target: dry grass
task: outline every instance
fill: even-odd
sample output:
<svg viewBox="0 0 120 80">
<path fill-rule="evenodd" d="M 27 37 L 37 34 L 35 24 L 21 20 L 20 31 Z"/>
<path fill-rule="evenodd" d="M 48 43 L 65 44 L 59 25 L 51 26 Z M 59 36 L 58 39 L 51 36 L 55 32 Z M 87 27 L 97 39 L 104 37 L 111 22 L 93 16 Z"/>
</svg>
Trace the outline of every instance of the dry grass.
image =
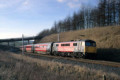
<svg viewBox="0 0 120 80">
<path fill-rule="evenodd" d="M 118 75 L 112 73 L 110 74 L 105 73 L 105 72 L 93 70 L 92 68 L 92 70 L 88 68 L 84 67 L 76 66 L 74 66 L 70 64 L 64 64 L 56 62 L 46 61 L 34 58 L 29 57 L 24 55 L 16 54 L 13 53 L 0 51 L 0 80 L 101 80 L 103 79 L 103 75 L 104 73 L 107 77 L 107 80 L 118 80 L 120 79 Z"/>
<path fill-rule="evenodd" d="M 97 42 L 97 47 L 100 48 L 113 48 L 120 49 L 120 26 L 116 27 L 100 27 L 100 28 L 98 27 L 84 30 L 72 31 L 68 32 L 64 32 L 60 34 L 60 41 L 66 41 L 75 40 L 79 39 L 77 40 L 84 39 L 89 39 L 93 40 Z M 57 34 L 53 34 L 51 35 L 46 37 L 41 40 L 40 42 L 57 42 Z"/>
</svg>

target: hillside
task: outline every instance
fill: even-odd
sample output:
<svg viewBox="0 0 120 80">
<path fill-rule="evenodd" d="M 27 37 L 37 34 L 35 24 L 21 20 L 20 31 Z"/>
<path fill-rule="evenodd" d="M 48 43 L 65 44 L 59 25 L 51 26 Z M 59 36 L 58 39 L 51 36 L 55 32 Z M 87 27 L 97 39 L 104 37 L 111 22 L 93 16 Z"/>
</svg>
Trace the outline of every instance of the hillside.
<svg viewBox="0 0 120 80">
<path fill-rule="evenodd" d="M 120 26 L 116 27 L 101 27 L 103 28 L 99 27 L 101 28 L 98 27 L 84 30 L 80 30 L 67 32 L 60 33 L 60 41 L 66 41 L 75 40 L 86 39 L 90 39 L 96 41 L 98 49 L 99 48 L 113 48 L 120 49 Z M 52 35 L 44 37 L 41 41 L 38 42 L 57 42 L 57 34 L 52 34 Z"/>
<path fill-rule="evenodd" d="M 78 40 L 83 39 L 90 39 L 96 41 L 97 45 L 97 54 L 100 56 L 96 59 L 102 60 L 115 61 L 120 62 L 120 26 L 115 26 L 117 27 L 111 26 L 113 27 L 98 27 L 84 30 L 80 30 L 67 32 L 60 33 L 60 40 L 61 42 L 64 41 Z M 52 35 L 44 37 L 45 38 L 41 39 L 42 40 L 38 42 L 57 42 L 57 36 L 59 35 L 55 34 L 52 34 Z"/>
</svg>

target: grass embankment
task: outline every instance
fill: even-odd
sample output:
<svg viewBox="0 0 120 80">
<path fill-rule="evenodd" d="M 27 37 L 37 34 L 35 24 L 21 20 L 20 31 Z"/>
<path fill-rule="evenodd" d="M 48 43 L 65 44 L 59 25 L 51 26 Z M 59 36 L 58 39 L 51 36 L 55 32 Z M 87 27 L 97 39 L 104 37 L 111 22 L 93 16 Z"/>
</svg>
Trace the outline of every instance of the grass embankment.
<svg viewBox="0 0 120 80">
<path fill-rule="evenodd" d="M 98 71 L 94 70 L 84 67 L 77 66 L 70 64 L 72 65 L 59 63 L 56 62 L 46 61 L 34 58 L 28 57 L 24 55 L 16 54 L 10 52 L 6 52 L 0 51 L 0 80 L 102 80 L 103 78 L 103 74 L 106 75 L 107 80 L 118 80 L 120 79 L 118 75 L 112 73 L 108 74 L 101 71 Z"/>
<path fill-rule="evenodd" d="M 113 48 L 120 49 L 120 26 L 116 27 L 100 27 L 100 28 L 98 27 L 84 30 L 80 30 L 67 32 L 60 33 L 60 40 L 61 42 L 64 41 L 76 40 L 85 39 L 90 39 L 96 41 L 98 49 L 99 48 Z M 58 38 L 57 39 L 57 34 L 53 34 L 51 35 L 46 37 L 41 40 L 40 42 L 57 42 Z"/>
<path fill-rule="evenodd" d="M 99 29 L 99 27 L 83 30 L 73 31 L 60 33 L 60 40 L 61 42 L 64 41 L 78 40 L 83 39 L 90 39 L 96 41 L 98 50 L 98 52 L 97 52 L 99 56 L 97 59 L 100 59 L 107 60 L 120 62 L 120 26 L 115 26 L 117 27 L 100 27 Z M 52 35 L 44 37 L 41 41 L 38 42 L 57 42 L 57 34 L 52 34 Z"/>
</svg>

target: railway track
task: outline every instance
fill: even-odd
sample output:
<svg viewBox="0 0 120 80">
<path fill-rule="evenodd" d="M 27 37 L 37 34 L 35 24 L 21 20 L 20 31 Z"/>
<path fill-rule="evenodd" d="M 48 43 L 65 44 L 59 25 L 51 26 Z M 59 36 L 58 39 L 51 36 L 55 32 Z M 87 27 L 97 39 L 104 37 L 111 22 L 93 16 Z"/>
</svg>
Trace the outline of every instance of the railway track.
<svg viewBox="0 0 120 80">
<path fill-rule="evenodd" d="M 52 58 L 57 59 L 59 59 L 70 60 L 78 62 L 92 64 L 96 64 L 106 66 L 115 67 L 120 68 L 120 63 L 116 62 L 104 61 L 98 60 L 84 59 L 74 58 L 68 57 L 54 56 L 42 54 L 38 54 L 26 53 L 25 55 L 38 58 L 40 57 L 38 56 L 50 58 L 54 59 Z"/>
<path fill-rule="evenodd" d="M 72 66 L 73 64 L 73 66 L 77 65 L 82 67 L 86 67 L 93 70 L 98 70 L 108 73 L 114 73 L 118 75 L 120 75 L 120 63 L 107 61 L 94 60 L 88 59 L 79 59 L 67 57 L 54 56 L 42 54 L 43 55 L 39 54 L 27 53 L 25 53 L 25 57 L 26 56 L 39 59 L 41 60 L 50 61 L 56 62 L 64 64 L 70 64 Z"/>
</svg>

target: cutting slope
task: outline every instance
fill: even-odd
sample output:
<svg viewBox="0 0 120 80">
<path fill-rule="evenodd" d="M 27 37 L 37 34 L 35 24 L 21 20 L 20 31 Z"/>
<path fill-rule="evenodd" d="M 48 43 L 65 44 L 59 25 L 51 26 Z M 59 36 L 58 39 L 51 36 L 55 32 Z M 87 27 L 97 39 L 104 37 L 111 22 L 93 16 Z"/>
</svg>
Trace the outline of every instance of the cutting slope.
<svg viewBox="0 0 120 80">
<path fill-rule="evenodd" d="M 120 26 L 116 27 L 104 27 L 100 28 L 96 27 L 98 28 L 93 28 L 84 30 L 80 30 L 67 32 L 60 33 L 60 41 L 65 41 L 76 40 L 85 39 L 89 39 L 93 40 L 97 42 L 97 47 L 100 48 L 113 48 L 120 49 Z M 44 37 L 40 42 L 57 42 L 57 34 L 52 34 L 52 35 Z"/>
<path fill-rule="evenodd" d="M 99 27 L 83 30 L 72 31 L 60 33 L 60 40 L 61 42 L 64 41 L 78 40 L 83 39 L 90 39 L 96 41 L 97 45 L 97 53 L 100 54 L 98 59 L 106 60 L 115 61 L 119 61 L 120 63 L 120 26 L 114 26 L 110 27 Z M 52 34 L 52 35 L 44 37 L 41 41 L 38 42 L 57 42 L 58 37 L 57 36 L 59 35 L 55 34 Z"/>
</svg>

